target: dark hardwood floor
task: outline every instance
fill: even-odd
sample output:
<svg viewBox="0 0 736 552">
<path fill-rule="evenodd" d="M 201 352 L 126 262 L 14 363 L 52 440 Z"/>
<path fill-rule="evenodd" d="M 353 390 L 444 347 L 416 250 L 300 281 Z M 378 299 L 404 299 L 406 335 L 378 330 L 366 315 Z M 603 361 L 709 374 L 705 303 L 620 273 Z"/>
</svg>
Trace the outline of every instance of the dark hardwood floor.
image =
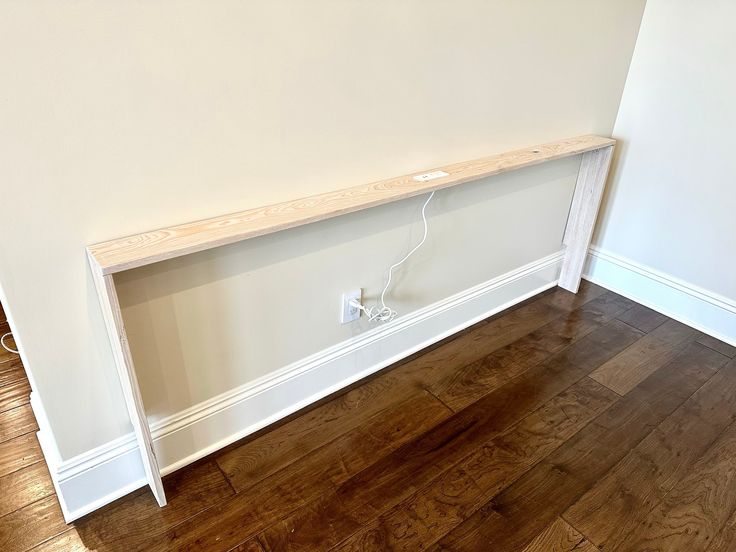
<svg viewBox="0 0 736 552">
<path fill-rule="evenodd" d="M 17 359 L 0 357 L 0 549 L 4 552 L 102 550 L 182 550 L 272 552 L 289 550 L 348 551 L 420 550 L 553 552 L 634 551 L 728 552 L 736 550 L 736 349 L 600 287 L 585 283 L 577 296 L 556 288 L 500 314 L 276 425 L 164 478 L 170 504 L 161 510 L 147 489 L 140 490 L 68 526 L 64 524 L 33 432 L 36 428 L 28 404 L 28 387 Z"/>
</svg>

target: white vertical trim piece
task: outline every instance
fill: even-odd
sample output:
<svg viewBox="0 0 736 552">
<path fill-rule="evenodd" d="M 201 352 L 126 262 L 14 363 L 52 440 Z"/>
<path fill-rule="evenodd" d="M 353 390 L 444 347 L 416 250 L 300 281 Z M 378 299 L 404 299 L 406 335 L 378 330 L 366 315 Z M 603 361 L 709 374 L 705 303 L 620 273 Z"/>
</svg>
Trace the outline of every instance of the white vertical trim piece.
<svg viewBox="0 0 736 552">
<path fill-rule="evenodd" d="M 32 391 L 30 394 L 30 404 L 40 430 L 36 434 L 36 435 L 53 483 L 65 521 L 69 522 L 72 520 L 68 516 L 69 511 L 66 505 L 65 498 L 59 485 L 58 476 L 58 467 L 61 463 L 55 441 L 50 437 L 50 430 L 44 408 L 43 407 L 36 392 Z"/>
<path fill-rule="evenodd" d="M 587 152 L 582 155 L 581 163 L 563 240 L 565 247 L 565 255 L 561 271 L 559 286 L 573 293 L 577 293 L 588 248 L 590 244 L 610 165 L 614 146 L 604 148 Z"/>
<path fill-rule="evenodd" d="M 710 291 L 634 261 L 593 246 L 590 249 L 586 265 L 585 278 L 594 283 L 611 290 L 736 347 L 736 301 Z"/>
<path fill-rule="evenodd" d="M 155 455 L 149 426 L 130 350 L 114 282 L 113 275 L 103 275 L 93 258 L 89 254 L 89 262 L 109 338 L 114 359 L 126 404 L 139 447 L 146 478 L 160 507 L 167 504 L 158 461 Z"/>
<path fill-rule="evenodd" d="M 304 407 L 467 327 L 556 285 L 563 253 L 557 252 L 378 327 L 310 356 L 270 374 L 151 424 L 151 431 L 163 474 L 169 473 L 242 438 Z M 129 434 L 50 467 L 64 505 L 65 520 L 71 521 L 147 483 L 135 434 Z"/>
</svg>

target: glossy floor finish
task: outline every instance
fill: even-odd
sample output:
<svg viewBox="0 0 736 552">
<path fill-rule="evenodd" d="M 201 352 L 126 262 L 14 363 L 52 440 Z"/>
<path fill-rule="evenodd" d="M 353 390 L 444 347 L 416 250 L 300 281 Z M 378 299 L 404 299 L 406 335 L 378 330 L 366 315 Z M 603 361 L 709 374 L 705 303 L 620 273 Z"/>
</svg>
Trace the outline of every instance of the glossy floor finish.
<svg viewBox="0 0 736 552">
<path fill-rule="evenodd" d="M 53 486 L 35 434 L 38 429 L 30 404 L 30 386 L 18 355 L 11 353 L 0 347 L 0 550 L 27 548 L 66 529 L 54 492 Z M 0 306 L 0 336 L 10 331 L 4 312 Z M 10 338 L 5 342 L 12 347 L 16 347 L 14 341 Z"/>
<path fill-rule="evenodd" d="M 556 552 L 561 551 L 736 551 L 736 349 L 606 290 L 586 283 L 578 295 L 554 289 L 484 322 L 253 437 L 240 442 L 164 479 L 170 505 L 160 510 L 148 489 L 140 490 L 67 527 L 62 522 L 28 427 L 3 421 L 3 444 L 25 439 L 1 449 L 0 549 L 4 551 L 132 550 L 277 551 L 295 550 L 342 551 L 424 550 Z M 0 400 L 5 414 L 28 406 L 14 403 L 12 398 Z"/>
</svg>

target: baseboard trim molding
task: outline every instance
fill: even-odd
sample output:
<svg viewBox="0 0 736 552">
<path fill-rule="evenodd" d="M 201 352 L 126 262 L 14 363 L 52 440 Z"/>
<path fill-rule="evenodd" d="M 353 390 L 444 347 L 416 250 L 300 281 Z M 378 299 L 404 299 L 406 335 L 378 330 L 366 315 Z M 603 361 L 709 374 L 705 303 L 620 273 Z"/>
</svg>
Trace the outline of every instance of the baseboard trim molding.
<svg viewBox="0 0 736 552">
<path fill-rule="evenodd" d="M 712 336 L 736 347 L 736 301 L 730 299 L 623 257 L 593 246 L 589 251 L 583 277 L 588 280 Z"/>
<path fill-rule="evenodd" d="M 163 475 L 172 472 L 269 425 L 424 348 L 557 284 L 563 252 L 557 252 L 352 338 L 256 380 L 151 424 L 155 450 Z M 136 440 L 131 433 L 50 467 L 66 521 L 72 521 L 146 484 Z"/>
</svg>

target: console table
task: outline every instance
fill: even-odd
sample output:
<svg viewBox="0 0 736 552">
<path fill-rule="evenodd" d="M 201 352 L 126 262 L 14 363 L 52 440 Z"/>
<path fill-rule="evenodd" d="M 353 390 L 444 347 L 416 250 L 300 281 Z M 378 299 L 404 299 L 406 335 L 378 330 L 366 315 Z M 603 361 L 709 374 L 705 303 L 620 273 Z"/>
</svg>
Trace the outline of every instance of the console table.
<svg viewBox="0 0 736 552">
<path fill-rule="evenodd" d="M 127 338 L 113 277 L 115 273 L 143 266 L 369 208 L 552 160 L 581 155 L 581 163 L 563 240 L 565 249 L 558 286 L 576 293 L 601 200 L 615 143 L 613 139 L 592 135 L 586 135 L 449 165 L 398 177 L 221 216 L 160 229 L 89 246 L 87 253 L 125 400 L 140 450 L 147 480 L 159 505 L 164 507 L 166 499 L 159 468 Z"/>
</svg>

